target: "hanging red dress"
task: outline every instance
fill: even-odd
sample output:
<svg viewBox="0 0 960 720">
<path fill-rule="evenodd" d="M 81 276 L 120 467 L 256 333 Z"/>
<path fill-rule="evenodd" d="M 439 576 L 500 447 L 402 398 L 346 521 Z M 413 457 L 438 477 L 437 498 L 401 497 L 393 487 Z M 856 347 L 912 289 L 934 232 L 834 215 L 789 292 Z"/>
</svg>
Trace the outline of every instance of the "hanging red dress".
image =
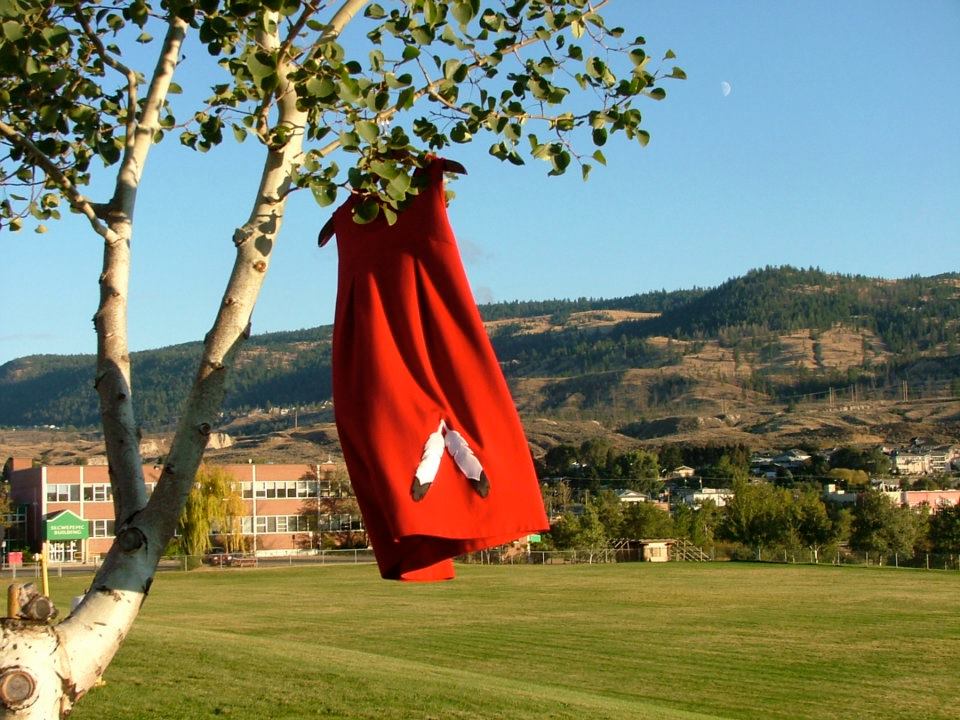
<svg viewBox="0 0 960 720">
<path fill-rule="evenodd" d="M 333 374 L 335 417 L 347 468 L 383 578 L 425 581 L 453 578 L 453 558 L 461 554 L 505 543 L 548 527 L 531 456 L 520 421 L 472 296 L 446 212 L 441 160 L 427 166 L 428 184 L 390 227 L 382 217 L 362 226 L 351 218 L 352 199 L 333 215 L 339 258 L 338 288 L 333 339 Z"/>
</svg>

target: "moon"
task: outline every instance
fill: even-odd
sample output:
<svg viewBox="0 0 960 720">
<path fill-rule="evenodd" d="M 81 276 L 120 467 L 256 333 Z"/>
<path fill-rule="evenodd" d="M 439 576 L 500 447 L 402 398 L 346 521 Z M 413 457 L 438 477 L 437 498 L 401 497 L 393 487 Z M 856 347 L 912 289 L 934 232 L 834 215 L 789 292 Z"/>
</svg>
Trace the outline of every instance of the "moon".
<svg viewBox="0 0 960 720">
<path fill-rule="evenodd" d="M 732 87 L 730 83 L 726 81 L 722 81 L 720 84 L 722 95 L 725 97 L 729 96 L 732 90 Z"/>
</svg>

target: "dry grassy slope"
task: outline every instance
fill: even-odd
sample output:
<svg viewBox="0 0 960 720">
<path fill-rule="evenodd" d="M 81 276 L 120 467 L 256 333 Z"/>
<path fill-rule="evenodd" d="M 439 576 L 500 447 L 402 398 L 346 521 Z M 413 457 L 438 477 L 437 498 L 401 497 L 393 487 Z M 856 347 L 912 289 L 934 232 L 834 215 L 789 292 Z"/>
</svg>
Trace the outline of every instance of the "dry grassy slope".
<svg viewBox="0 0 960 720">
<path fill-rule="evenodd" d="M 626 371 L 619 382 L 624 398 L 639 393 L 651 384 L 673 376 L 689 380 L 691 388 L 678 402 L 684 406 L 709 411 L 726 412 L 732 404 L 752 406 L 765 401 L 761 395 L 744 391 L 735 381 L 757 372 L 766 372 L 772 379 L 792 377 L 802 368 L 813 373 L 833 370 L 841 372 L 868 362 L 881 362 L 890 356 L 880 339 L 870 331 L 836 327 L 827 331 L 800 330 L 778 337 L 777 352 L 744 352 L 725 347 L 717 340 L 694 342 L 655 337 L 649 341 L 663 348 L 671 348 L 684 356 L 679 365 L 656 369 L 634 369 Z M 521 378 L 512 385 L 518 406 L 524 414 L 534 414 L 544 409 L 545 391 L 557 378 Z M 591 311 L 572 314 L 563 328 L 609 329 L 619 322 L 648 317 L 652 314 L 623 311 Z M 562 328 L 551 324 L 549 315 L 531 318 L 487 323 L 488 330 L 493 333 L 505 326 L 518 327 L 521 334 L 555 332 Z M 579 408 L 582 398 L 570 397 L 565 407 L 571 409 Z"/>
<path fill-rule="evenodd" d="M 843 372 L 849 367 L 882 360 L 890 355 L 876 336 L 867 331 L 838 327 L 822 332 L 798 331 L 779 337 L 777 352 L 735 352 L 715 341 L 692 342 L 653 338 L 652 343 L 671 346 L 683 355 L 680 364 L 658 369 L 633 369 L 609 376 L 614 405 L 602 421 L 561 419 L 579 412 L 585 399 L 575 393 L 551 409 L 551 418 L 542 417 L 547 389 L 557 378 L 521 378 L 512 385 L 534 454 L 539 456 L 556 443 L 578 444 L 588 438 L 603 436 L 619 449 L 675 443 L 743 443 L 758 449 L 779 449 L 805 442 L 823 446 L 906 442 L 917 435 L 938 442 L 960 441 L 960 401 L 879 402 L 850 404 L 801 404 L 789 414 L 782 405 L 770 405 L 762 394 L 744 391 L 734 380 L 758 371 L 794 377 L 801 366 L 813 372 L 835 369 Z M 294 419 L 289 417 L 289 429 L 244 437 L 243 420 L 224 429 L 238 437 L 234 446 L 208 450 L 208 459 L 224 462 L 310 462 L 341 457 L 334 424 L 329 422 L 294 428 Z M 102 457 L 102 445 L 93 435 L 41 430 L 0 431 L 0 461 L 12 455 L 35 457 L 49 463 L 69 463 Z M 622 321 L 644 318 L 650 314 L 622 311 L 592 311 L 571 314 L 563 326 L 605 330 Z M 660 408 L 643 407 L 642 399 L 652 386 L 672 377 L 689 381 L 680 397 Z M 553 332 L 562 328 L 546 316 L 488 323 L 491 333 L 506 325 L 525 333 Z M 151 462 L 165 453 L 167 438 L 149 438 L 143 454 Z M 641 417 L 645 422 L 632 438 L 616 431 Z M 267 361 L 263 354 L 254 352 L 246 361 Z M 293 358 L 269 357 L 275 363 Z"/>
<path fill-rule="evenodd" d="M 742 443 L 756 450 L 776 450 L 807 442 L 826 448 L 838 445 L 866 445 L 886 443 L 905 443 L 917 435 L 936 442 L 960 442 L 960 400 L 869 403 L 828 409 L 817 405 L 787 413 L 780 407 L 759 407 L 722 413 L 666 416 L 650 422 L 651 437 L 633 438 L 616 431 L 617 427 L 596 421 L 566 420 L 538 417 L 524 418 L 524 425 L 534 456 L 542 456 L 550 447 L 562 443 L 578 445 L 585 440 L 602 436 L 621 451 L 637 447 L 658 447 L 679 442 L 699 445 Z M 334 423 L 322 423 L 294 429 L 289 429 L 240 439 L 231 447 L 207 450 L 207 460 L 221 463 L 266 462 L 317 462 L 342 459 Z M 49 464 L 70 464 L 102 458 L 102 443 L 91 435 L 56 431 L 17 431 L 0 431 L 0 460 L 13 456 L 35 458 Z M 144 462 L 155 462 L 166 450 L 168 437 L 150 437 L 145 440 Z"/>
</svg>

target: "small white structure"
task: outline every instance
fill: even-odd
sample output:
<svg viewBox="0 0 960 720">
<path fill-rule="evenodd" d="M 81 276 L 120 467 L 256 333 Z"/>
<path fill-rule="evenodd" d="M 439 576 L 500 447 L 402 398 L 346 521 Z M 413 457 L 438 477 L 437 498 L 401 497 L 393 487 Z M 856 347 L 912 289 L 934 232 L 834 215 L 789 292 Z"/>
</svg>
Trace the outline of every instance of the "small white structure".
<svg viewBox="0 0 960 720">
<path fill-rule="evenodd" d="M 635 503 L 650 502 L 651 498 L 647 495 L 638 491 L 626 489 L 617 492 L 617 496 L 621 503 Z"/>
<path fill-rule="evenodd" d="M 660 540 L 641 540 L 642 558 L 643 562 L 667 562 L 669 559 L 669 545 L 674 541 Z"/>
<path fill-rule="evenodd" d="M 678 501 L 694 507 L 700 507 L 707 500 L 714 502 L 717 507 L 725 507 L 726 501 L 734 496 L 733 490 L 726 488 L 687 488 L 678 490 Z"/>
</svg>

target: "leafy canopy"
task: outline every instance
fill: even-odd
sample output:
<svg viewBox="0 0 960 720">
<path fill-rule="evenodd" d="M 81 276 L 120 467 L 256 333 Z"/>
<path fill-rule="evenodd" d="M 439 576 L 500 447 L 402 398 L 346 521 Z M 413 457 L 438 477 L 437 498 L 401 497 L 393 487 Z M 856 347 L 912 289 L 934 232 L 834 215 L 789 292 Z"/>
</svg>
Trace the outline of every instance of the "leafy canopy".
<svg viewBox="0 0 960 720">
<path fill-rule="evenodd" d="M 408 0 L 389 2 L 270 0 L 176 0 L 106 3 L 39 0 L 0 0 L 0 137 L 2 141 L 0 223 L 16 231 L 28 215 L 40 222 L 58 217 L 64 200 L 78 208 L 97 162 L 108 167 L 122 161 L 138 132 L 149 132 L 156 143 L 175 133 L 183 144 L 204 152 L 232 136 L 241 143 L 251 137 L 271 148 L 281 147 L 302 130 L 307 141 L 292 178 L 294 188 L 309 189 L 320 205 L 332 204 L 342 189 L 368 195 L 355 209 L 357 221 L 366 222 L 383 212 L 390 222 L 418 188 L 413 172 L 427 152 L 440 152 L 484 134 L 492 138 L 488 152 L 502 161 L 522 165 L 526 156 L 547 162 L 551 176 L 562 174 L 575 163 L 586 178 L 594 164 L 606 162 L 602 148 L 618 132 L 644 146 L 650 139 L 635 103 L 639 98 L 664 99 L 661 78 L 684 79 L 681 68 L 654 69 L 643 37 L 628 37 L 622 28 L 608 26 L 599 10 L 609 3 L 584 0 L 522 0 L 487 4 L 476 0 Z M 133 66 L 157 35 L 169 37 L 179 23 L 202 44 L 219 66 L 220 77 L 205 102 L 178 118 L 165 97 L 156 123 L 144 127 L 142 113 L 149 74 Z M 277 103 L 289 101 L 292 90 L 302 122 L 278 121 Z M 361 8 L 343 45 L 334 22 Z M 349 154 L 350 167 L 344 170 L 327 158 L 337 148 Z"/>
</svg>

